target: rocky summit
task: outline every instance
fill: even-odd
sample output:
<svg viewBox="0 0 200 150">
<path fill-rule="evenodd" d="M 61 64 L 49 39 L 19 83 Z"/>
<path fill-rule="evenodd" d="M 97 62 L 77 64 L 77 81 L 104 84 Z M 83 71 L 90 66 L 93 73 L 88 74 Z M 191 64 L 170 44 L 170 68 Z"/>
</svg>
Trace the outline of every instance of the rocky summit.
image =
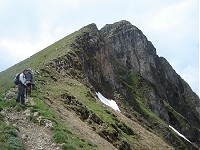
<svg viewBox="0 0 200 150">
<path fill-rule="evenodd" d="M 194 93 L 190 87 L 176 72 L 164 57 L 159 57 L 156 53 L 156 49 L 153 45 L 142 32 L 142 31 L 127 21 L 123 20 L 112 24 L 107 24 L 99 30 L 95 24 L 90 24 L 71 34 L 44 49 L 32 56 L 0 73 L 0 90 L 1 96 L 0 117 L 2 118 L 0 122 L 0 143 L 4 149 L 10 149 L 15 148 L 28 150 L 30 147 L 35 150 L 48 148 L 49 149 L 99 149 L 106 150 L 117 149 L 121 150 L 148 149 L 158 149 L 162 150 L 167 149 L 189 149 L 194 150 L 200 148 L 200 101 L 198 96 Z M 33 91 L 32 97 L 28 98 L 27 108 L 15 103 L 16 89 L 12 82 L 14 75 L 24 69 L 24 68 L 32 68 L 36 87 Z M 105 98 L 116 102 L 120 111 L 117 111 L 102 103 L 97 97 L 96 92 L 101 93 Z M 43 141 L 37 142 L 38 138 L 36 134 L 33 134 L 34 130 L 28 131 L 23 129 L 30 127 L 40 130 L 45 129 L 41 132 L 41 136 L 46 135 Z M 29 111 L 29 114 L 19 118 L 19 114 L 25 114 Z M 20 120 L 26 121 L 27 127 L 22 124 Z M 47 127 L 46 122 L 50 122 L 51 126 Z"/>
</svg>

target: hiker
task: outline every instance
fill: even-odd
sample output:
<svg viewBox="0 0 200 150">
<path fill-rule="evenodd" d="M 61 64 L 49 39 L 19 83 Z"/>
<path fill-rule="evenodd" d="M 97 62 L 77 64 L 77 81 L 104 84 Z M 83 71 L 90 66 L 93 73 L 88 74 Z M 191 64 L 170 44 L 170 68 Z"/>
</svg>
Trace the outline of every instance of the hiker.
<svg viewBox="0 0 200 150">
<path fill-rule="evenodd" d="M 27 87 L 26 90 L 26 99 L 28 96 L 28 92 L 30 97 L 31 96 L 32 86 L 34 86 L 33 81 L 33 76 L 31 72 L 32 72 L 31 68 L 29 68 L 28 67 L 27 72 L 25 75 Z"/>
<path fill-rule="evenodd" d="M 26 105 L 25 102 L 25 92 L 26 88 L 27 84 L 26 86 L 26 81 L 25 74 L 27 73 L 27 69 L 26 69 L 21 73 L 20 73 L 19 77 L 19 81 L 17 85 L 18 87 L 18 94 L 16 100 L 16 102 L 20 102 L 20 100 L 22 104 L 25 105 Z"/>
</svg>

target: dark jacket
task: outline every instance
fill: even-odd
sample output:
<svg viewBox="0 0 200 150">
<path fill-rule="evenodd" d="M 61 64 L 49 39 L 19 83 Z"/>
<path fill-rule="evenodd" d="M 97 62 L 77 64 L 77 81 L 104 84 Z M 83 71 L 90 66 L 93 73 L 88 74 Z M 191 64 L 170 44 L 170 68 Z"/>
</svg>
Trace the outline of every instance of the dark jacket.
<svg viewBox="0 0 200 150">
<path fill-rule="evenodd" d="M 32 82 L 33 81 L 33 77 L 31 73 L 29 72 L 25 75 L 26 77 L 26 81 L 28 81 Z"/>
</svg>

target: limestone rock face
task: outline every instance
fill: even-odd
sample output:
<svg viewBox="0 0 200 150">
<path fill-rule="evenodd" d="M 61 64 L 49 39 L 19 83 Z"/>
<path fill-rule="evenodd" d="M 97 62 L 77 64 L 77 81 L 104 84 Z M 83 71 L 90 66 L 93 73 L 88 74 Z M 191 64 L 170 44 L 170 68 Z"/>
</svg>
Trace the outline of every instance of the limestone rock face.
<svg viewBox="0 0 200 150">
<path fill-rule="evenodd" d="M 115 59 L 125 66 L 129 69 L 133 69 L 135 72 L 139 73 L 144 77 L 150 81 L 154 83 L 155 83 L 155 80 L 152 75 L 151 67 L 156 67 L 155 64 L 156 50 L 152 44 L 152 43 L 148 41 L 145 35 L 136 27 L 130 24 L 130 23 L 126 21 L 122 21 L 111 25 L 107 25 L 101 29 L 102 36 L 103 36 L 107 44 L 108 44 L 112 47 L 112 51 L 111 53 Z"/>
<path fill-rule="evenodd" d="M 200 120 L 200 102 L 198 96 L 193 92 L 189 86 L 175 71 L 165 58 L 156 56 L 156 50 L 150 41 L 148 41 L 145 35 L 136 27 L 132 25 L 127 21 L 121 21 L 116 23 L 104 26 L 100 31 L 105 41 L 108 45 L 112 47 L 110 54 L 114 57 L 113 58 L 123 66 L 127 68 L 127 70 L 133 70 L 155 86 L 156 93 L 153 93 L 154 101 L 159 98 L 156 98 L 156 95 L 171 105 L 177 112 L 181 114 L 189 120 L 199 126 Z M 159 105 L 159 103 L 155 103 L 153 107 L 158 107 L 155 105 Z M 152 91 L 148 94 L 152 95 Z"/>
</svg>

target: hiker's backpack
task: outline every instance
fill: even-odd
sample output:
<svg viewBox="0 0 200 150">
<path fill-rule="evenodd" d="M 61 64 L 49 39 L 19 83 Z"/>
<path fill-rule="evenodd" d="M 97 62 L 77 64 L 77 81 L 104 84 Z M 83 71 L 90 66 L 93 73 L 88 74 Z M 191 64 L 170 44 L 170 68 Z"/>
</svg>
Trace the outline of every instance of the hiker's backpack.
<svg viewBox="0 0 200 150">
<path fill-rule="evenodd" d="M 13 82 L 17 85 L 18 85 L 20 81 L 19 80 L 20 73 L 16 74 Z"/>
</svg>

